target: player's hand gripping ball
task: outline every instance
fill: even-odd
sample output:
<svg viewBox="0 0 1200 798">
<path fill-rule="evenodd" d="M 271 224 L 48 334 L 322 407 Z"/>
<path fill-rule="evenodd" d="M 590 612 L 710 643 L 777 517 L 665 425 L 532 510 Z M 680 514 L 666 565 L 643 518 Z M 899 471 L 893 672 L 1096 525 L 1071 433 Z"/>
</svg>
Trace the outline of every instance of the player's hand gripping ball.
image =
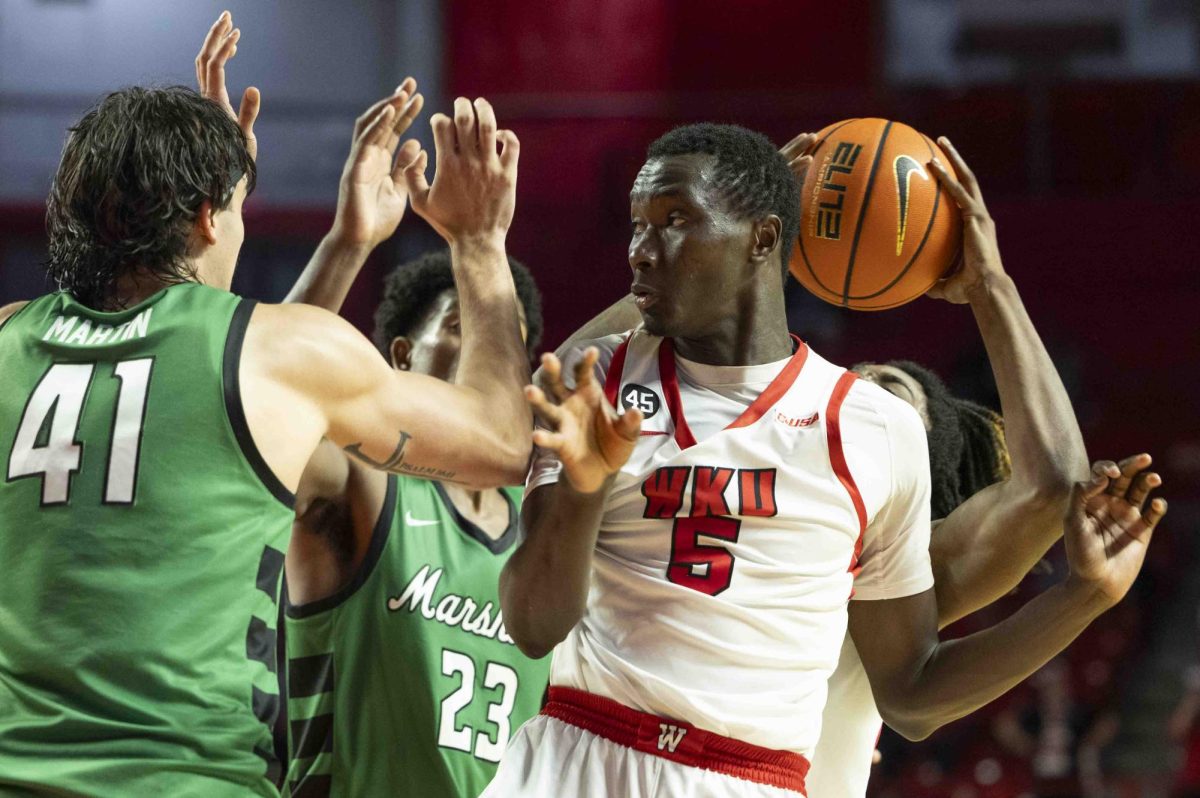
<svg viewBox="0 0 1200 798">
<path fill-rule="evenodd" d="M 868 118 L 841 121 L 820 131 L 806 153 L 812 157 L 801 186 L 801 214 L 799 238 L 790 258 L 790 272 L 812 293 L 830 303 L 858 310 L 880 310 L 897 307 L 922 295 L 953 268 L 961 246 L 962 220 L 958 207 L 929 167 L 935 157 L 949 169 L 950 160 L 935 142 L 909 126 L 883 119 Z"/>
</svg>

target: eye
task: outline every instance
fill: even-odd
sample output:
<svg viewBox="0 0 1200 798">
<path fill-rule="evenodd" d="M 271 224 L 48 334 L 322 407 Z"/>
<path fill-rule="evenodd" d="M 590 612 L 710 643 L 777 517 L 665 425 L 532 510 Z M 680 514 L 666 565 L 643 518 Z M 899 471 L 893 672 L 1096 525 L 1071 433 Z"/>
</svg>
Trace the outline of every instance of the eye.
<svg viewBox="0 0 1200 798">
<path fill-rule="evenodd" d="M 644 222 L 639 219 L 632 219 L 631 222 L 631 227 L 634 233 L 641 232 L 644 228 Z"/>
<path fill-rule="evenodd" d="M 668 222 L 670 226 L 675 227 L 681 226 L 687 222 L 686 217 L 681 212 L 675 211 L 668 215 Z"/>
</svg>

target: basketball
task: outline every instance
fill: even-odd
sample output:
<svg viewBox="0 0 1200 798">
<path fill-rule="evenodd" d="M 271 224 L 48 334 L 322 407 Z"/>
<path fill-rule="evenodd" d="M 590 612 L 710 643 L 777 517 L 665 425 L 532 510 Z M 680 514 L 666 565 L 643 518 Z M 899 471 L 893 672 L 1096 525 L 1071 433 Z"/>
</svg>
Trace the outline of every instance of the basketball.
<svg viewBox="0 0 1200 798">
<path fill-rule="evenodd" d="M 802 185 L 800 233 L 790 259 L 790 271 L 809 291 L 827 302 L 857 310 L 881 310 L 896 307 L 921 296 L 952 268 L 960 249 L 962 222 L 958 207 L 928 165 L 935 156 L 953 174 L 951 162 L 933 140 L 905 124 L 877 118 L 843 120 L 821 130 L 811 153 L 813 160 Z"/>
</svg>

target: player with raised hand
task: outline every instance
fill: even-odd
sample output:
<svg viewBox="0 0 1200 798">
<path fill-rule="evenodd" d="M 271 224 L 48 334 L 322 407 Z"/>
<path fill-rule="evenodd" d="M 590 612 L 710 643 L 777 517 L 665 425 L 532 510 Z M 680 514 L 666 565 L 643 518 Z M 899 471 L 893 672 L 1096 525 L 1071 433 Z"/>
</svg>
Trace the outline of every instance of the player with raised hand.
<svg viewBox="0 0 1200 798">
<path fill-rule="evenodd" d="M 0 396 L 0 465 L 0 558 L 7 566 L 0 588 L 0 684 L 8 710 L 0 714 L 0 790 L 104 796 L 154 795 L 273 796 L 270 725 L 277 710 L 274 625 L 280 570 L 294 517 L 294 493 L 311 455 L 325 437 L 375 468 L 479 485 L 508 484 L 525 474 L 531 413 L 520 392 L 529 371 L 504 244 L 515 203 L 516 143 L 510 140 L 501 155 L 465 145 L 490 124 L 484 113 L 438 139 L 439 175 L 426 190 L 420 152 L 405 167 L 405 180 L 420 191 L 416 209 L 450 240 L 463 310 L 462 362 L 474 365 L 456 384 L 393 370 L 352 326 L 326 311 L 300 305 L 268 306 L 239 298 L 228 291 L 243 238 L 241 207 L 256 172 L 246 132 L 252 126 L 258 93 L 247 93 L 240 125 L 227 108 L 190 90 L 131 88 L 107 95 L 72 128 L 48 199 L 49 271 L 59 291 L 0 309 L 0 357 L 8 387 Z M 398 96 L 364 120 L 357 137 L 358 153 L 392 146 Z"/>
<path fill-rule="evenodd" d="M 475 796 L 489 783 L 511 731 L 537 712 L 546 685 L 548 664 L 523 657 L 504 631 L 497 592 L 498 576 L 516 541 L 520 492 L 512 488 L 487 490 L 378 472 L 324 440 L 306 467 L 296 494 L 296 519 L 285 568 L 289 757 L 286 784 L 294 795 L 336 791 Z M 372 248 L 394 232 L 405 210 L 408 185 L 400 171 L 417 153 L 417 141 L 398 142 L 422 104 L 411 77 L 359 119 L 341 183 L 335 223 L 287 298 L 337 312 Z M 459 366 L 462 316 L 451 254 L 442 250 L 396 268 L 386 279 L 384 299 L 376 314 L 376 343 L 394 368 L 452 382 L 464 378 Z M 512 261 L 523 336 L 534 347 L 541 332 L 540 298 L 529 272 Z M 362 130 L 386 103 L 398 109 L 390 137 L 375 144 L 361 139 Z M 456 104 L 458 123 L 438 113 L 431 123 L 443 140 L 451 124 L 469 125 L 473 107 L 462 97 Z M 482 98 L 474 103 L 484 128 L 495 126 L 491 106 Z M 211 80 L 204 89 L 219 101 L 225 86 Z M 404 668 L 378 667 L 404 651 Z M 218 60 L 233 55 L 229 49 L 217 51 Z"/>
<path fill-rule="evenodd" d="M 931 291 L 930 295 L 971 306 L 988 353 L 1001 401 L 1003 433 L 988 410 L 949 396 L 936 377 L 910 363 L 860 364 L 854 370 L 914 405 L 928 430 L 931 459 L 933 523 L 930 549 L 939 622 L 941 628 L 1007 594 L 1061 535 L 1072 484 L 1089 473 L 1084 444 L 1066 391 L 1001 261 L 996 231 L 973 173 L 947 139 L 940 140 L 961 182 L 936 162 L 930 166 L 958 203 L 964 218 L 963 258 L 958 270 Z M 866 791 L 872 755 L 882 722 L 854 642 L 848 634 L 830 688 L 808 785 L 811 793 L 828 798 L 862 796 Z M 1129 478 L 1148 467 L 1149 458 L 1144 455 L 1096 468 Z M 801 181 L 805 165 L 798 154 L 812 144 L 811 133 L 795 138 L 783 151 Z M 1156 474 L 1145 474 L 1144 484 L 1155 487 L 1160 481 Z"/>
<path fill-rule="evenodd" d="M 621 424 L 586 379 L 577 393 L 555 385 L 556 362 L 548 358 L 549 388 L 564 407 L 552 409 L 535 390 L 529 395 L 544 425 L 523 518 L 527 537 L 502 574 L 501 595 L 511 635 L 533 656 L 555 649 L 548 706 L 516 736 L 487 795 L 604 794 L 779 795 L 802 793 L 826 691 L 848 621 L 884 718 L 906 736 L 920 737 L 1002 694 L 1064 647 L 1129 586 L 1163 506 L 1129 522 L 1125 543 L 1105 549 L 1088 524 L 1075 525 L 1071 576 L 999 625 L 961 640 L 941 642 L 929 559 L 929 480 L 924 425 L 912 406 L 826 362 L 799 342 L 788 348 L 781 279 L 795 231 L 798 197 L 787 163 L 764 139 L 741 129 L 705 125 L 680 128 L 655 143 L 631 193 L 633 288 L 645 329 L 597 341 L 607 402 L 630 408 Z M 635 440 L 636 410 L 646 416 Z"/>
</svg>

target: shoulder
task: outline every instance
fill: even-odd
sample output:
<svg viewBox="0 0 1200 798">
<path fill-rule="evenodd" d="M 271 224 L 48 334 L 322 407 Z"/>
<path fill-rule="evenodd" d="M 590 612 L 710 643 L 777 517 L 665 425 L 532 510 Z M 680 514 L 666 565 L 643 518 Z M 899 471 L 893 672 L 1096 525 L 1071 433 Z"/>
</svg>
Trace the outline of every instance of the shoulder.
<svg viewBox="0 0 1200 798">
<path fill-rule="evenodd" d="M 848 422 L 855 425 L 864 425 L 879 428 L 890 438 L 905 440 L 919 439 L 925 441 L 926 431 L 920 415 L 913 406 L 868 380 L 855 379 L 840 409 L 844 427 Z"/>
<path fill-rule="evenodd" d="M 910 404 L 871 382 L 858 378 L 853 383 L 842 405 L 840 423 L 843 441 L 866 450 L 881 463 L 886 463 L 891 475 L 890 481 L 893 485 L 910 481 L 905 475 L 918 480 L 922 472 L 928 473 L 928 447 L 927 432 L 919 413 Z"/>
<path fill-rule="evenodd" d="M 245 347 L 256 367 L 274 375 L 285 376 L 298 383 L 319 382 L 325 394 L 342 388 L 350 394 L 374 372 L 369 367 L 382 357 L 372 344 L 351 324 L 332 312 L 306 304 L 259 304 L 255 306 L 247 327 Z"/>
<path fill-rule="evenodd" d="M 1 325 L 17 312 L 27 305 L 30 301 L 19 301 L 0 307 L 0 325 Z"/>
</svg>

